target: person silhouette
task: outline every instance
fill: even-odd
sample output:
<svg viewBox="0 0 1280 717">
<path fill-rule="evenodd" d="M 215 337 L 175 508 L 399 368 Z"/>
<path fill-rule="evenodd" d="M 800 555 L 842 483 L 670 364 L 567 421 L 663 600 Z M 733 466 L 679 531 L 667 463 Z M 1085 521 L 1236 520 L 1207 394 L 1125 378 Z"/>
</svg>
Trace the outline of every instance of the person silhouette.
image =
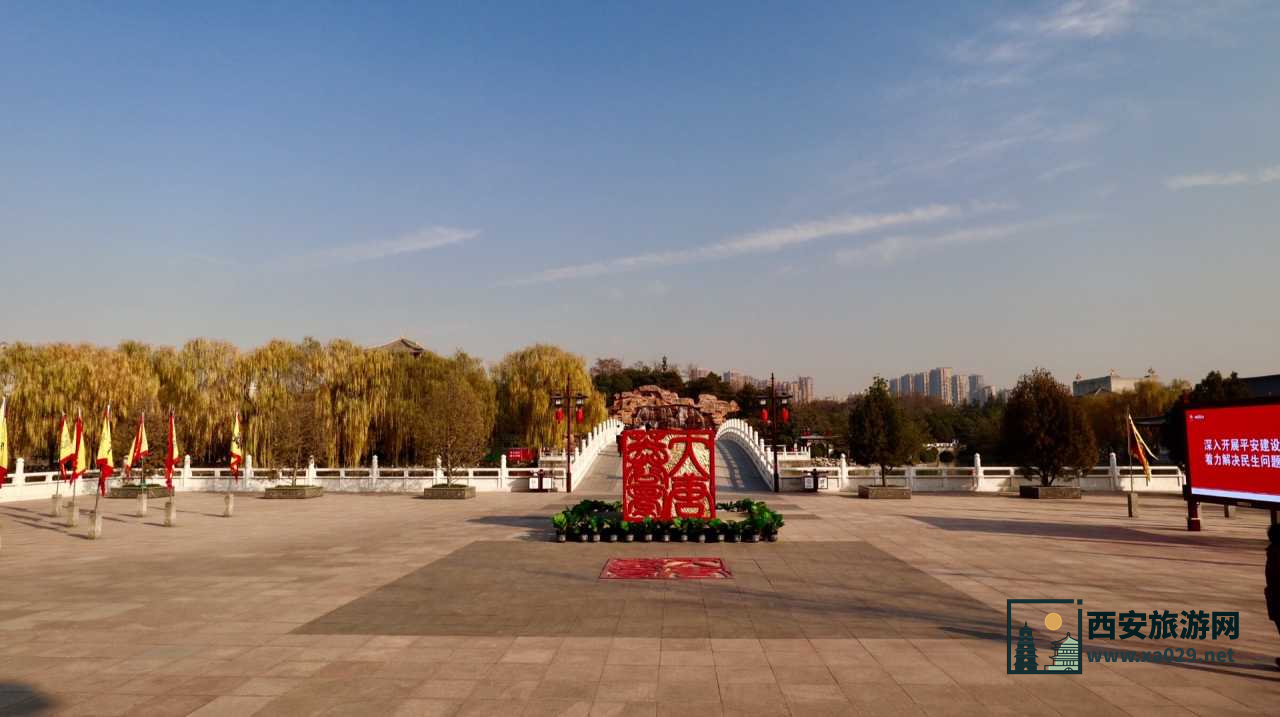
<svg viewBox="0 0 1280 717">
<path fill-rule="evenodd" d="M 1264 593 L 1269 617 L 1275 624 L 1280 633 L 1280 524 L 1273 524 L 1268 529 L 1269 544 L 1266 550 L 1265 575 L 1265 588 Z M 1280 669 L 1280 656 L 1274 660 L 1278 669 Z"/>
</svg>

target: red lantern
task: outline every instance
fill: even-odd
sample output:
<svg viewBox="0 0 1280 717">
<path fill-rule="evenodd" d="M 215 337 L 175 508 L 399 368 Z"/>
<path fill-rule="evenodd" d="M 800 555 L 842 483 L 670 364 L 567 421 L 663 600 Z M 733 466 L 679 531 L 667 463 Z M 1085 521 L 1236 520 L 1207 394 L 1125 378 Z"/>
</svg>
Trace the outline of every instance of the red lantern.
<svg viewBox="0 0 1280 717">
<path fill-rule="evenodd" d="M 761 421 L 765 423 L 769 423 L 769 416 L 767 408 L 761 408 Z"/>
<path fill-rule="evenodd" d="M 576 422 L 580 423 L 584 422 L 584 412 L 582 408 L 578 408 L 575 418 Z"/>
<path fill-rule="evenodd" d="M 555 421 L 558 423 L 562 421 L 564 417 L 563 409 L 557 407 L 555 414 Z"/>
<path fill-rule="evenodd" d="M 789 412 L 788 408 L 784 406 L 781 410 L 781 419 L 783 423 L 789 423 Z"/>
</svg>

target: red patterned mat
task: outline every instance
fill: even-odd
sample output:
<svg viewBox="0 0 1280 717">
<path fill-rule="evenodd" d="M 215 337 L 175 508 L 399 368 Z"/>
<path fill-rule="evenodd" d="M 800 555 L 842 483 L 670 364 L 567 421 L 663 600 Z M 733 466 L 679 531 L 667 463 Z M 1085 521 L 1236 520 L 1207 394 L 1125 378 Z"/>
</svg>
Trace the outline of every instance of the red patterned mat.
<svg viewBox="0 0 1280 717">
<path fill-rule="evenodd" d="M 721 558 L 702 558 L 675 557 L 671 558 L 616 558 L 608 560 L 599 579 L 649 580 L 658 579 L 732 579 L 732 574 Z"/>
</svg>

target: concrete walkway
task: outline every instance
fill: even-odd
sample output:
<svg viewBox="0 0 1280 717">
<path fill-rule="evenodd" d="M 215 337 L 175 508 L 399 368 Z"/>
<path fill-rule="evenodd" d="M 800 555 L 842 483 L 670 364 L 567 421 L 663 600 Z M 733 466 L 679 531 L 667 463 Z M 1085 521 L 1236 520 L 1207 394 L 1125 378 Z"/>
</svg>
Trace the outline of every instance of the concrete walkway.
<svg viewBox="0 0 1280 717">
<path fill-rule="evenodd" d="M 1267 513 L 1242 509 L 1234 520 L 1206 510 L 1204 533 L 1186 533 L 1181 501 L 1143 496 L 1141 518 L 1127 519 L 1123 495 L 1089 495 L 1081 501 L 1028 501 L 1004 496 L 918 495 L 905 502 L 788 493 L 778 505 L 788 516 L 781 542 L 752 544 L 558 544 L 550 541 L 546 494 L 484 494 L 468 501 L 426 501 L 407 495 L 328 495 L 318 500 L 278 501 L 241 496 L 234 519 L 221 518 L 221 495 L 182 494 L 178 528 L 162 528 L 162 510 L 138 519 L 132 501 L 103 500 L 106 533 L 96 542 L 48 517 L 45 501 L 0 505 L 0 714 L 274 716 L 334 714 L 421 715 L 972 715 L 1276 715 L 1280 686 L 1272 661 L 1280 647 L 1261 598 Z M 1083 675 L 1007 675 L 1006 598 L 1081 598 L 1087 611 L 1238 611 L 1239 639 L 1086 640 L 1087 650 L 1233 649 L 1234 664 L 1086 663 Z M 599 581 L 607 558 L 661 556 L 721 556 L 735 576 L 723 581 Z M 1036 629 L 1039 665 L 1051 659 L 1050 632 Z M 1012 617 L 1043 626 L 1045 611 L 1032 608 Z M 1063 627 L 1078 635 L 1075 616 L 1064 614 Z"/>
</svg>

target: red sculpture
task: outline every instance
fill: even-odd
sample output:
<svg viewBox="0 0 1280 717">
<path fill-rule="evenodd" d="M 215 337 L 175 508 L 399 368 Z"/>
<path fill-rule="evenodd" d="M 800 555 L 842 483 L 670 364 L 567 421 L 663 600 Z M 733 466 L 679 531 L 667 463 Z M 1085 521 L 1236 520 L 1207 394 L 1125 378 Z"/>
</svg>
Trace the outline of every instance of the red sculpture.
<svg viewBox="0 0 1280 717">
<path fill-rule="evenodd" d="M 656 520 L 669 520 L 674 517 L 711 519 L 715 517 L 714 431 L 703 429 L 656 429 L 652 430 L 627 430 L 622 433 L 623 483 L 623 519 L 629 522 L 640 522 L 650 517 Z"/>
</svg>

